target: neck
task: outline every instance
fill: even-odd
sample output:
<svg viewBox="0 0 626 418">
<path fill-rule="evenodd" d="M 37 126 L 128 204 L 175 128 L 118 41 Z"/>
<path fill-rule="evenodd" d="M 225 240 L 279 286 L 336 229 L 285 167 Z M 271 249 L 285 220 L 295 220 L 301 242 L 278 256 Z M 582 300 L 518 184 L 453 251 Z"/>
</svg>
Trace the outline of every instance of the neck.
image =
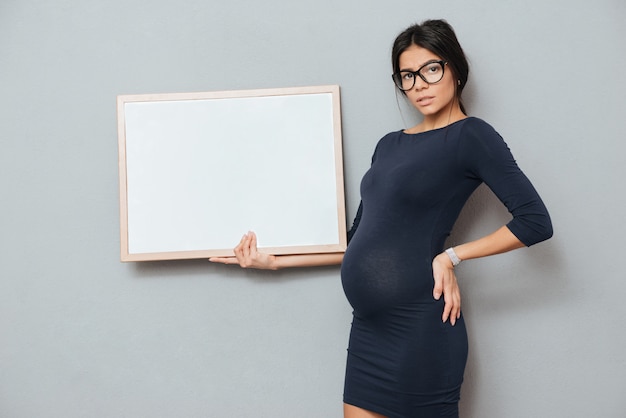
<svg viewBox="0 0 626 418">
<path fill-rule="evenodd" d="M 424 132 L 445 127 L 453 123 L 466 118 L 467 117 L 461 110 L 457 103 L 456 105 L 432 115 L 426 115 L 420 123 L 412 128 L 407 130 L 407 132 L 414 133 Z"/>
<path fill-rule="evenodd" d="M 458 107 L 455 109 L 450 109 L 450 111 L 444 113 L 444 112 L 434 115 L 426 115 L 420 125 L 428 130 L 436 129 L 444 127 L 450 124 L 466 118 L 466 116 Z"/>
</svg>

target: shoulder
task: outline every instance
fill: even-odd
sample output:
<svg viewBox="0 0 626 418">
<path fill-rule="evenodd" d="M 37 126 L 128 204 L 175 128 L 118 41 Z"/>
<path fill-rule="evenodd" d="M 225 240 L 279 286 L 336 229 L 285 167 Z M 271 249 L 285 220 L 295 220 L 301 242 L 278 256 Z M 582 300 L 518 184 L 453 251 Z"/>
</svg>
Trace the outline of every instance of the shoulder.
<svg viewBox="0 0 626 418">
<path fill-rule="evenodd" d="M 403 135 L 403 131 L 401 130 L 396 130 L 398 131 L 393 131 L 386 134 L 379 140 L 379 143 L 382 142 L 392 141 L 397 139 L 401 137 Z"/>
<path fill-rule="evenodd" d="M 477 167 L 484 165 L 490 165 L 496 163 L 510 162 L 514 160 L 509 147 L 502 137 L 490 124 L 479 118 L 472 117 L 466 119 L 459 131 L 457 159 L 465 165 Z"/>
<path fill-rule="evenodd" d="M 486 136 L 494 136 L 501 137 L 492 125 L 480 118 L 474 117 L 468 117 L 462 121 L 460 128 L 462 136 L 471 136 L 475 137 Z"/>
<path fill-rule="evenodd" d="M 502 136 L 496 131 L 494 127 L 482 119 L 474 117 L 469 117 L 464 120 L 460 127 L 459 134 L 460 146 L 463 148 L 477 148 L 488 149 L 504 147 L 508 148 Z"/>
<path fill-rule="evenodd" d="M 397 131 L 393 131 L 386 134 L 381 138 L 379 140 L 376 145 L 376 149 L 389 145 L 396 142 L 401 138 L 403 134 L 403 130 L 399 130 Z"/>
</svg>

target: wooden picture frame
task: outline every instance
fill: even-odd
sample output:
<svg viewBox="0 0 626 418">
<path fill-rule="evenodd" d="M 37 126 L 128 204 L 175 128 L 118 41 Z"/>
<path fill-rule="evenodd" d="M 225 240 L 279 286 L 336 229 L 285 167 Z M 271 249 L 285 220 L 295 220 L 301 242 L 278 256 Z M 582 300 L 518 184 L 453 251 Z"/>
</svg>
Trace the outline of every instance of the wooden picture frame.
<svg viewBox="0 0 626 418">
<path fill-rule="evenodd" d="M 171 94 L 120 95 L 117 99 L 119 158 L 121 261 L 138 261 L 205 258 L 213 256 L 229 256 L 243 234 L 251 229 L 257 233 L 260 250 L 276 254 L 334 253 L 346 251 L 346 235 L 339 86 L 314 86 L 310 87 Z"/>
</svg>

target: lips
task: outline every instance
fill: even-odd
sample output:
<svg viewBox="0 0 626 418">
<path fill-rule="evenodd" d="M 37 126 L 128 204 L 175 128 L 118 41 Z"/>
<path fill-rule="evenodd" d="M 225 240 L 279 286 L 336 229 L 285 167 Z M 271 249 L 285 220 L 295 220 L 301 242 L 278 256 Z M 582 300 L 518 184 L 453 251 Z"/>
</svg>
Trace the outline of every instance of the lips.
<svg viewBox="0 0 626 418">
<path fill-rule="evenodd" d="M 434 99 L 434 96 L 423 96 L 425 97 L 421 97 L 416 100 L 416 103 L 421 106 L 426 106 L 432 103 Z"/>
</svg>

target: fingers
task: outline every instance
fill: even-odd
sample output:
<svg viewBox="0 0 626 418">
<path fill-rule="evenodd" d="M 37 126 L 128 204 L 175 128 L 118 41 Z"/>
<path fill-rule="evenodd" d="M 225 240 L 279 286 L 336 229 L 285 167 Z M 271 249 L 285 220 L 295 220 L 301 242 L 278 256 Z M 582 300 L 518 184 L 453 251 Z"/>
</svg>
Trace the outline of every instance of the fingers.
<svg viewBox="0 0 626 418">
<path fill-rule="evenodd" d="M 233 249 L 234 257 L 210 257 L 209 260 L 210 262 L 226 264 L 238 264 L 242 267 L 246 266 L 250 251 L 249 246 L 250 239 L 249 234 L 244 234 L 241 239 L 237 246 Z"/>
<path fill-rule="evenodd" d="M 442 293 L 444 297 L 444 307 L 442 315 L 442 322 L 450 321 L 451 325 L 455 325 L 461 314 L 461 296 L 460 291 L 453 267 L 450 262 L 449 257 L 436 257 L 433 261 L 433 275 L 434 281 L 433 294 L 434 300 L 440 300 Z"/>
<path fill-rule="evenodd" d="M 451 318 L 450 315 L 453 307 L 449 300 L 448 299 L 450 298 L 444 295 L 444 299 L 445 303 L 444 304 L 444 308 L 442 316 L 442 322 L 445 322 L 444 323 L 450 318 L 452 324 L 454 325 L 452 316 Z"/>
<path fill-rule="evenodd" d="M 210 257 L 208 260 L 209 262 L 225 264 L 237 264 L 239 263 L 236 257 Z"/>
<path fill-rule="evenodd" d="M 255 233 L 251 231 L 247 234 L 249 237 L 249 247 L 251 250 L 251 254 L 254 258 L 258 255 L 257 238 Z"/>
<path fill-rule="evenodd" d="M 241 239 L 237 246 L 233 249 L 236 258 L 238 259 L 236 260 L 240 260 L 244 257 L 244 253 L 243 253 L 245 245 L 247 239 L 247 235 L 244 235 Z"/>
<path fill-rule="evenodd" d="M 256 234 L 252 231 L 248 231 L 244 236 L 246 239 L 247 244 L 252 250 L 252 248 L 256 249 L 257 243 L 257 238 Z"/>
<path fill-rule="evenodd" d="M 235 254 L 238 260 L 241 267 L 246 268 L 250 266 L 251 262 L 251 238 L 250 233 L 246 233 L 242 238 L 239 245 L 235 249 Z"/>
<path fill-rule="evenodd" d="M 442 321 L 445 322 L 449 319 L 452 326 L 454 326 L 461 313 L 461 297 L 459 288 L 456 279 L 456 277 L 453 272 L 447 279 L 443 289 L 444 299 L 444 311 L 442 315 Z"/>
<path fill-rule="evenodd" d="M 442 321 L 446 322 L 449 318 L 451 325 L 455 326 L 456 322 L 460 317 L 461 309 L 460 310 L 461 305 L 460 292 L 458 291 L 458 287 L 454 287 L 450 286 L 450 288 L 444 291 L 444 301 L 445 301 L 443 314 L 442 315 Z"/>
<path fill-rule="evenodd" d="M 239 242 L 233 251 L 237 260 L 238 260 L 239 264 L 245 263 L 245 261 L 248 257 L 249 253 L 249 239 L 248 234 L 244 234 Z"/>
<path fill-rule="evenodd" d="M 255 232 L 249 231 L 248 233 L 244 234 L 237 245 L 234 249 L 234 257 L 215 257 L 209 260 L 226 264 L 239 264 L 241 268 L 257 267 L 261 254 L 257 249 L 257 238 Z"/>
<path fill-rule="evenodd" d="M 434 281 L 433 296 L 435 300 L 439 300 L 443 292 L 443 280 L 441 275 L 437 275 L 434 277 Z"/>
<path fill-rule="evenodd" d="M 275 270 L 279 268 L 276 255 L 264 253 L 258 251 L 257 242 L 257 237 L 255 233 L 250 230 L 248 233 L 244 234 L 235 248 L 233 249 L 234 257 L 213 257 L 209 258 L 209 261 L 217 263 L 228 264 L 239 264 L 240 267 L 245 268 L 266 269 Z"/>
</svg>

